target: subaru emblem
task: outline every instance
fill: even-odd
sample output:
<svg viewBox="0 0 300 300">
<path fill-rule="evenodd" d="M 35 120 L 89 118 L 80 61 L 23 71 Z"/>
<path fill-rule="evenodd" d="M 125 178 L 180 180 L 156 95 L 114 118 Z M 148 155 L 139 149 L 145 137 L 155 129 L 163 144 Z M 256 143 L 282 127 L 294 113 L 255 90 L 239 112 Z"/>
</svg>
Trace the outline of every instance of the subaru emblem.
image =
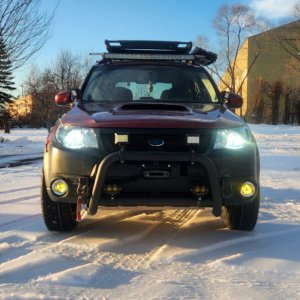
<svg viewBox="0 0 300 300">
<path fill-rule="evenodd" d="M 151 146 L 156 147 L 160 147 L 164 145 L 164 140 L 160 138 L 152 138 L 148 140 L 148 144 Z"/>
</svg>

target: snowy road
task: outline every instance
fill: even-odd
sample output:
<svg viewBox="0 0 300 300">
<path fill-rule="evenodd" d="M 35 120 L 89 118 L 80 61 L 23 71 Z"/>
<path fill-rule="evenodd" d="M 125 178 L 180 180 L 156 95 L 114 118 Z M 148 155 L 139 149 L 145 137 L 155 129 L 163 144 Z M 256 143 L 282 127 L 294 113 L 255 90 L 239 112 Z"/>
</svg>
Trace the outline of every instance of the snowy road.
<svg viewBox="0 0 300 300">
<path fill-rule="evenodd" d="M 214 299 L 222 297 L 222 299 L 300 299 L 300 127 L 276 126 L 251 126 L 259 143 L 262 167 L 261 174 L 262 196 L 261 210 L 257 227 L 252 233 L 235 232 L 224 229 L 220 219 L 212 217 L 210 210 L 200 211 L 188 209 L 176 210 L 102 210 L 94 217 L 87 217 L 73 233 L 51 233 L 46 230 L 40 213 L 39 198 L 39 179 L 41 171 L 41 163 L 37 162 L 31 165 L 0 169 L 0 298 L 7 299 Z M 42 148 L 41 132 L 35 132 L 32 140 L 26 135 L 27 149 L 37 150 L 37 144 Z M 22 154 L 31 153 L 25 149 Z M 13 141 L 10 146 L 13 150 Z"/>
</svg>

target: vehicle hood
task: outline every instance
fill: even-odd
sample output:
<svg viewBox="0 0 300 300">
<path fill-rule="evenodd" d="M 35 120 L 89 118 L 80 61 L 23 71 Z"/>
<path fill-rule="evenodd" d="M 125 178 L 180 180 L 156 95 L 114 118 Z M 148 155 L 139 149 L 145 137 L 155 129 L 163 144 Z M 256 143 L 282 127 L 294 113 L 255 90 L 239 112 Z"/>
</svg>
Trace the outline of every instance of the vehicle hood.
<svg viewBox="0 0 300 300">
<path fill-rule="evenodd" d="M 80 103 L 76 105 L 67 113 L 62 118 L 62 123 L 68 125 L 99 128 L 229 128 L 241 126 L 244 122 L 236 115 L 223 105 L 219 104 L 193 104 L 161 103 L 146 102 L 142 103 L 134 103 L 88 103 L 84 104 Z"/>
</svg>

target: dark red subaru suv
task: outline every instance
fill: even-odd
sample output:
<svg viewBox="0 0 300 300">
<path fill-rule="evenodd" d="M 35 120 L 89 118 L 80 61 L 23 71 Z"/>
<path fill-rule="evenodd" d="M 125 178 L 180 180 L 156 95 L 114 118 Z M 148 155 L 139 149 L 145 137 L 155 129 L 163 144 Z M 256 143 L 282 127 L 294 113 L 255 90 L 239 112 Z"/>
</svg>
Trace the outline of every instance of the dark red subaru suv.
<svg viewBox="0 0 300 300">
<path fill-rule="evenodd" d="M 222 216 L 225 224 L 229 229 L 244 230 L 252 230 L 256 225 L 259 208 L 259 155 L 256 143 L 248 127 L 232 110 L 242 107 L 242 100 L 240 96 L 227 92 L 220 92 L 204 67 L 216 61 L 216 55 L 201 48 L 192 49 L 192 42 L 140 41 L 106 41 L 107 52 L 102 54 L 102 59 L 92 68 L 80 90 L 63 91 L 57 94 L 55 100 L 57 104 L 71 107 L 70 111 L 61 117 L 53 128 L 46 141 L 42 181 L 41 201 L 44 220 L 48 230 L 61 231 L 72 230 L 80 220 L 82 208 L 86 209 L 89 215 L 93 215 L 104 206 L 115 207 L 119 206 L 186 207 L 196 208 L 211 207 L 213 216 Z"/>
</svg>

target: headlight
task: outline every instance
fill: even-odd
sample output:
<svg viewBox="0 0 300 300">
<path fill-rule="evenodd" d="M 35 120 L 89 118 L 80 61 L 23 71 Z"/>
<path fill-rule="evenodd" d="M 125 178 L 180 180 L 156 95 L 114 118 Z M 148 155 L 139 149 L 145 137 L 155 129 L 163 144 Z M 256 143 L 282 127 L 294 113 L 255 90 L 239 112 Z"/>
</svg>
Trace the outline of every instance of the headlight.
<svg viewBox="0 0 300 300">
<path fill-rule="evenodd" d="M 249 141 L 249 137 L 250 137 L 247 127 L 241 127 L 239 128 L 219 130 L 218 129 L 214 148 L 215 150 L 222 149 L 235 149 L 233 150 L 241 149 L 245 147 Z"/>
<path fill-rule="evenodd" d="M 85 128 L 69 126 L 60 125 L 57 131 L 56 135 L 56 139 L 65 147 L 71 149 L 96 148 L 98 148 L 97 136 L 94 130 L 90 128 Z"/>
</svg>

